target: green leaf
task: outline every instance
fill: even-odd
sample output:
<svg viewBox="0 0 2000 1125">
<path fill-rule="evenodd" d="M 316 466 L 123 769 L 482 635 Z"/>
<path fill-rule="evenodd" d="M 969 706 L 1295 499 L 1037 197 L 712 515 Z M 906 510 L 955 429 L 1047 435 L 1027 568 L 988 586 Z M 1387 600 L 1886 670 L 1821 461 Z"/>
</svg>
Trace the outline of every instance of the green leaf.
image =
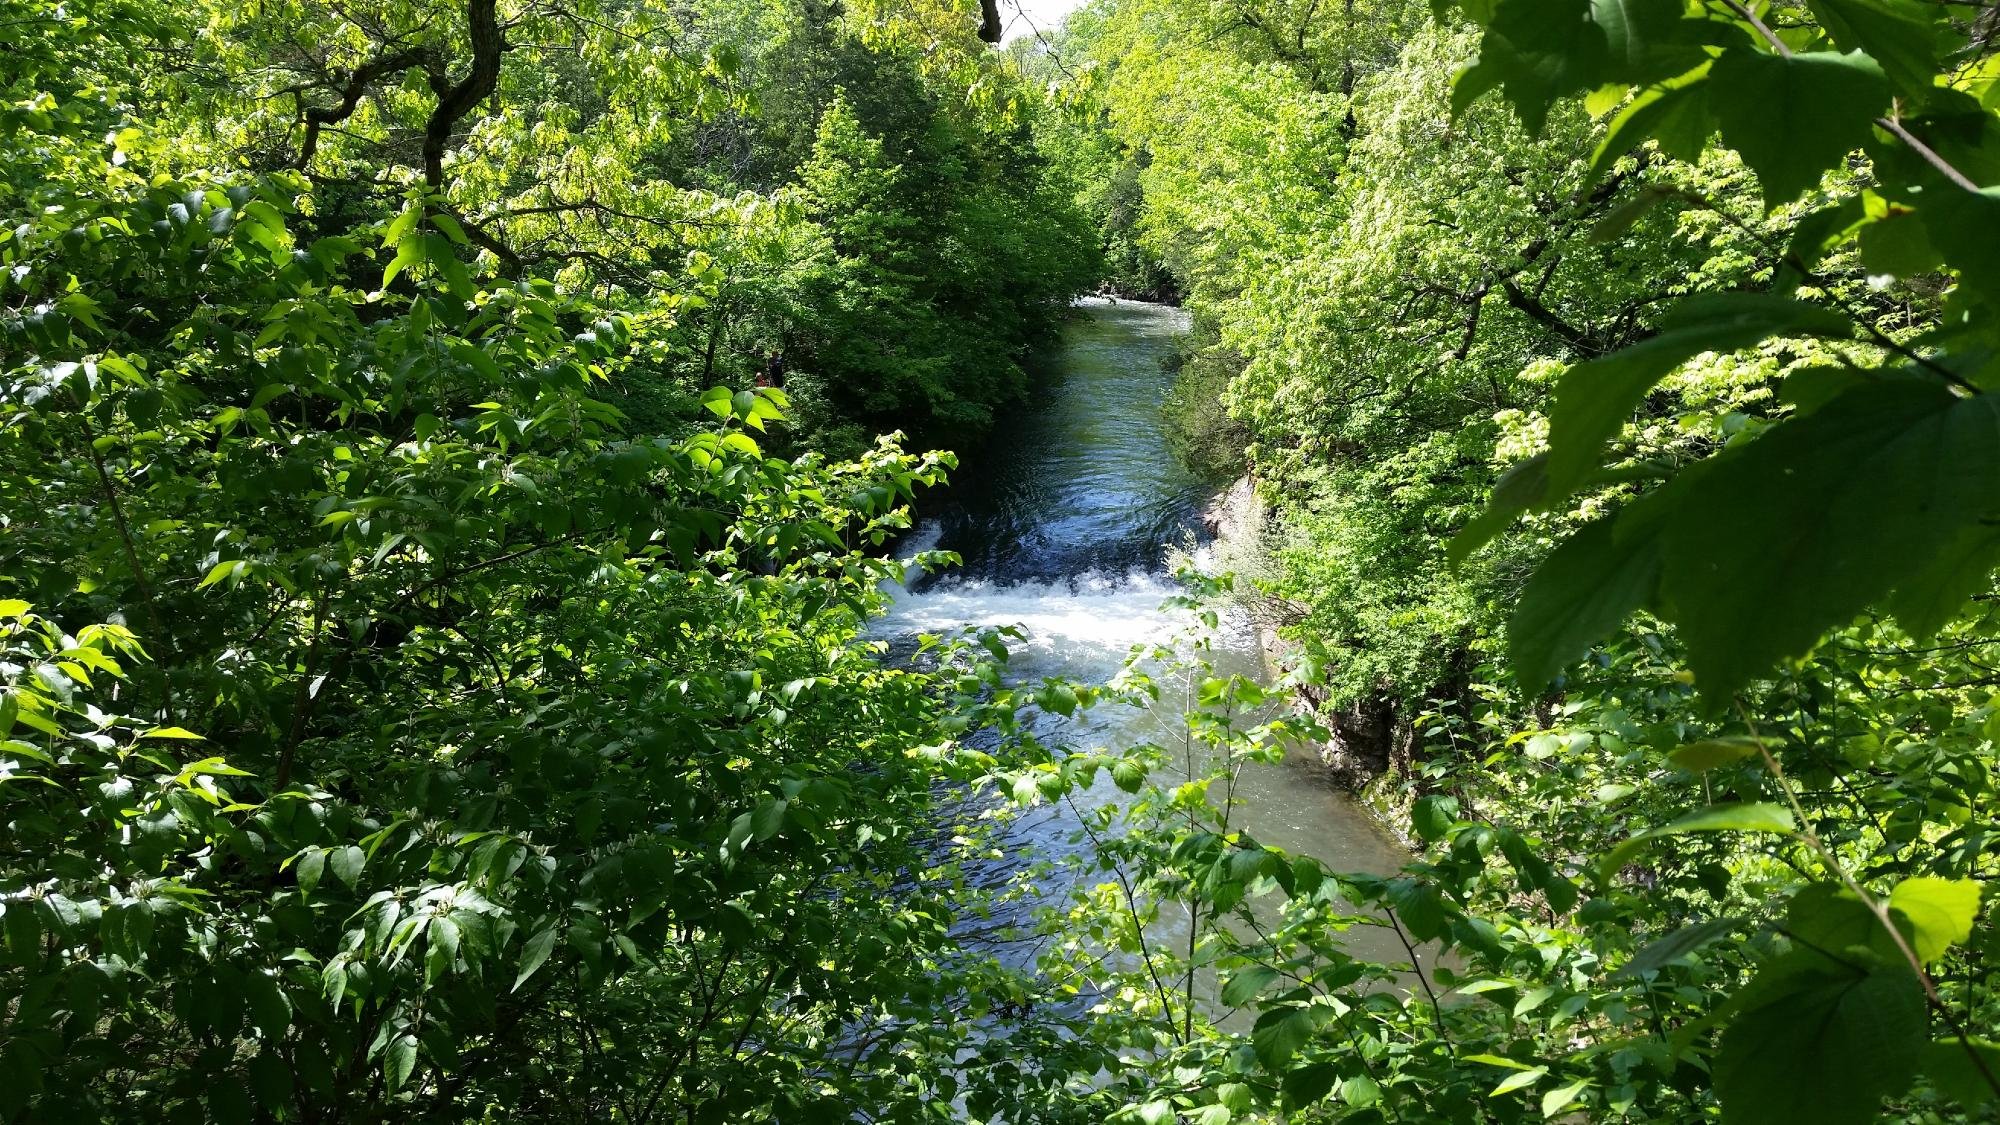
<svg viewBox="0 0 2000 1125">
<path fill-rule="evenodd" d="M 1918 382 L 1928 382 L 1933 376 L 1911 373 L 1904 369 L 1890 369 L 1886 371 L 1860 371 L 1849 367 L 1832 365 L 1811 365 L 1792 372 L 1786 376 L 1780 388 L 1779 400 L 1794 407 L 1795 417 L 1810 414 L 1853 389 L 1892 377 L 1908 376 Z"/>
<path fill-rule="evenodd" d="M 1643 189 L 1632 199 L 1622 204 L 1593 225 L 1587 239 L 1594 244 L 1613 241 L 1622 236 L 1659 203 L 1679 195 L 1679 189 L 1657 185 L 1651 185 Z"/>
<path fill-rule="evenodd" d="M 756 840 L 763 841 L 772 838 L 782 830 L 789 802 L 782 799 L 765 799 L 759 803 L 751 813 L 751 827 Z"/>
<path fill-rule="evenodd" d="M 1341 1080 L 1339 1066 L 1329 1062 L 1319 1062 L 1284 1072 L 1281 1082 L 1281 1096 L 1284 1107 L 1289 1110 L 1297 1110 L 1316 1103 L 1325 1098 Z"/>
<path fill-rule="evenodd" d="M 1693 773 L 1698 773 L 1758 756 L 1760 744 L 1759 740 L 1746 736 L 1723 736 L 1681 746 L 1670 752 L 1669 757 L 1678 767 Z"/>
<path fill-rule="evenodd" d="M 251 1021 L 266 1041 L 282 1040 L 291 1023 L 292 1007 L 278 980 L 261 972 L 252 972 L 245 974 L 245 997 Z"/>
<path fill-rule="evenodd" d="M 408 235 L 415 231 L 424 214 L 422 207 L 413 203 L 402 211 L 385 227 L 382 238 L 382 244 L 384 248 L 402 243 Z"/>
<path fill-rule="evenodd" d="M 1541 1111 L 1544 1118 L 1551 1118 L 1562 1111 L 1578 1098 L 1581 1093 L 1592 1085 L 1590 1080 L 1582 1079 L 1547 1092 L 1541 1100 Z"/>
<path fill-rule="evenodd" d="M 1697 477 L 1685 473 L 1650 497 L 1671 508 L 1671 521 L 1662 536 L 1663 566 L 1658 593 L 1664 614 L 1677 625 L 1699 688 L 1721 700 L 1784 658 L 1803 656 L 1823 634 L 1916 580 L 1961 534 L 1993 513 L 2000 494 L 2000 401 L 1990 395 L 1958 396 L 1937 382 L 1890 380 L 1858 386 L 1811 413 L 1712 457 Z"/>
<path fill-rule="evenodd" d="M 196 740 L 204 740 L 204 736 L 177 726 L 152 728 L 142 733 L 140 737 L 160 739 Z M 246 777 L 248 774 L 239 774 Z"/>
<path fill-rule="evenodd" d="M 1437 888 L 1424 881 L 1407 877 L 1390 880 L 1387 889 L 1387 900 L 1411 936 L 1420 942 L 1435 939 L 1443 934 L 1446 924 L 1446 915 L 1444 902 Z"/>
<path fill-rule="evenodd" d="M 504 378 L 504 373 L 493 357 L 485 348 L 467 341 L 459 341 L 451 344 L 449 351 L 452 356 L 471 367 L 481 376 L 490 381 L 497 382 Z"/>
<path fill-rule="evenodd" d="M 457 255 L 449 239 L 439 233 L 429 233 L 424 236 L 426 247 L 426 257 L 442 276 L 450 293 L 461 300 L 469 302 L 477 296 L 478 289 L 464 263 Z"/>
<path fill-rule="evenodd" d="M 1274 969 L 1260 965 L 1252 965 L 1236 971 L 1221 990 L 1221 1001 L 1225 1006 L 1240 1007 L 1251 1003 L 1267 987 L 1279 978 L 1279 973 Z"/>
<path fill-rule="evenodd" d="M 1618 434 L 1646 394 L 1660 380 L 1689 359 L 1706 352 L 1733 352 L 1774 336 L 1816 336 L 1845 338 L 1853 332 L 1849 320 L 1840 314 L 1784 296 L 1745 292 L 1695 296 L 1678 303 L 1660 322 L 1658 334 L 1635 345 L 1570 368 L 1560 379 L 1549 421 L 1550 445 L 1546 470 L 1548 485 L 1541 502 L 1545 508 L 1569 496 L 1598 469 L 1603 446 Z"/>
<path fill-rule="evenodd" d="M 254 1120 L 254 1107 L 249 1093 L 242 1084 L 222 1082 L 215 1085 L 205 1092 L 208 1109 L 206 1120 L 210 1125 L 247 1125 Z"/>
<path fill-rule="evenodd" d="M 1462 1061 L 1480 1063 L 1517 1071 L 1525 1071 L 1534 1068 L 1530 1065 L 1508 1057 L 1485 1053 L 1464 1056 Z M 1514 982 L 1496 981 L 1481 982 L 1493 987 L 1484 989 L 1460 988 L 1461 994 L 1477 994 L 1478 992 L 1513 987 Z"/>
<path fill-rule="evenodd" d="M 1027 771 L 1014 778 L 1010 790 L 1013 799 L 1023 805 L 1031 805 L 1035 803 L 1041 792 L 1040 777 L 1033 771 Z"/>
<path fill-rule="evenodd" d="M 440 211 L 428 215 L 430 222 L 451 241 L 459 246 L 469 247 L 471 244 L 462 226 L 452 215 Z"/>
<path fill-rule="evenodd" d="M 315 848 L 308 851 L 298 859 L 295 869 L 295 877 L 302 894 L 309 896 L 321 881 L 328 853 L 323 849 Z"/>
<path fill-rule="evenodd" d="M 231 766 L 221 757 L 210 757 L 184 766 L 179 776 L 184 783 L 198 776 L 216 776 L 245 777 L 254 776 L 247 771 Z"/>
<path fill-rule="evenodd" d="M 1591 19 L 1601 30 L 1606 46 L 1606 73 L 1621 83 L 1642 85 L 1678 73 L 1701 59 L 1700 48 L 1680 34 L 1685 6 L 1678 0 L 1590 0 Z"/>
<path fill-rule="evenodd" d="M 1780 833 L 1788 834 L 1797 830 L 1790 811 L 1780 806 L 1768 803 L 1736 803 L 1710 806 L 1678 819 L 1653 833 L 1660 836 L 1682 834 L 1686 832 L 1724 830 Z"/>
<path fill-rule="evenodd" d="M 352 844 L 330 850 L 328 861 L 333 874 L 350 888 L 354 888 L 365 863 L 366 858 L 361 848 Z"/>
<path fill-rule="evenodd" d="M 1257 1057 L 1266 1067 L 1274 1070 L 1281 1068 L 1310 1038 L 1314 1025 L 1310 1011 L 1300 1007 L 1284 1007 L 1265 1011 L 1252 1028 L 1252 1044 Z"/>
<path fill-rule="evenodd" d="M 1976 1110 L 2000 1097 L 1992 1082 L 2000 1077 L 2000 1043 L 1971 1037 L 1964 1041 L 1952 1037 L 1938 1040 L 1924 1047 L 1920 1062 L 1921 1070 L 1941 1092 L 1946 1093 L 1968 1110 Z"/>
<path fill-rule="evenodd" d="M 421 236 L 410 235 L 400 239 L 397 243 L 397 251 L 389 264 L 385 269 L 378 287 L 386 291 L 399 275 L 411 266 L 423 264 L 426 260 L 426 242 Z"/>
<path fill-rule="evenodd" d="M 1118 788 L 1126 792 L 1136 792 L 1145 784 L 1146 772 L 1139 764 L 1128 759 L 1119 759 L 1112 764 L 1110 772 L 1114 783 Z"/>
<path fill-rule="evenodd" d="M 1831 252 L 1848 241 L 1867 219 L 1859 197 L 1849 197 L 1839 202 L 1816 210 L 1798 222 L 1787 245 L 1786 257 L 1780 272 L 1782 282 L 1777 288 L 1789 292 L 1805 279 L 1801 271 L 1810 271 Z"/>
<path fill-rule="evenodd" d="M 1712 1070 L 1727 1125 L 1768 1125 L 1773 1122 L 1810 1122 L 1814 1125 L 1865 1125 L 1875 1120 L 1881 1098 L 1899 1093 L 1913 1077 L 1926 1036 L 1924 999 L 1921 987 L 1906 967 L 1892 965 L 1867 971 L 1786 957 L 1770 965 L 1736 998 L 1739 1008 L 1724 1033 Z"/>
<path fill-rule="evenodd" d="M 1458 71 L 1453 79 L 1450 101 L 1450 109 L 1454 118 L 1460 117 L 1485 94 L 1500 87 L 1505 76 L 1505 69 L 1498 61 L 1482 59 Z"/>
<path fill-rule="evenodd" d="M 1651 535 L 1623 534 L 1630 519 L 1601 518 L 1571 535 L 1541 562 L 1516 602 L 1508 627 L 1509 650 L 1520 685 L 1529 692 L 1538 692 L 1561 670 L 1651 598 L 1659 580 L 1659 548 Z"/>
<path fill-rule="evenodd" d="M 1541 1066 L 1537 1066 L 1508 1075 L 1490 1091 L 1489 1097 L 1500 1096 L 1535 1084 L 1548 1074 L 1548 1068 Z"/>
<path fill-rule="evenodd" d="M 52 736 L 61 736 L 65 733 L 61 727 L 43 715 L 30 710 L 21 709 L 16 702 L 10 719 Z M 11 702 L 15 697 L 10 693 L 6 698 Z"/>
<path fill-rule="evenodd" d="M 250 1087 L 261 1105 L 281 1119 L 289 1115 L 294 1108 L 292 1071 L 282 1056 L 271 1048 L 265 1048 L 248 1062 Z"/>
<path fill-rule="evenodd" d="M 1901 954 L 1877 915 L 1851 891 L 1838 883 L 1816 883 L 1796 891 L 1787 903 L 1784 931 L 1805 950 L 1800 957 L 1820 956 L 1832 959 L 1832 964 L 1840 964 L 1843 951 L 1857 948 L 1884 959 L 1900 959 Z"/>
<path fill-rule="evenodd" d="M 1892 890 L 1887 906 L 1903 915 L 1912 927 L 1911 943 L 1920 960 L 1927 963 L 1937 960 L 1953 945 L 1965 942 L 1970 936 L 1979 911 L 1981 889 L 1978 881 L 1918 877 L 1904 880 Z"/>
<path fill-rule="evenodd" d="M 1725 139 L 1757 174 L 1769 209 L 1796 199 L 1846 156 L 1869 139 L 1872 121 L 1889 107 L 1891 89 L 1879 63 L 1860 53 L 1807 52 L 1783 56 L 1744 49 L 1727 50 L 1713 65 L 1711 104 Z"/>
<path fill-rule="evenodd" d="M 1602 84 L 1609 51 L 1604 29 L 1592 20 L 1593 6 L 1590 0 L 1502 0 L 1485 31 L 1476 68 L 1483 72 L 1478 84 L 1490 88 L 1497 84 L 1530 134 L 1540 134 L 1552 104 L 1564 95 L 1588 90 Z"/>
<path fill-rule="evenodd" d="M 1933 90 L 1941 44 L 1938 18 L 1946 15 L 1935 6 L 1916 0 L 1808 0 L 1808 7 L 1841 49 L 1863 52 L 1875 60 L 1905 96 L 1922 96 Z"/>
<path fill-rule="evenodd" d="M 1382 1097 L 1379 1085 L 1366 1074 L 1356 1074 L 1342 1081 L 1340 1085 L 1340 1093 L 1343 1102 L 1356 1109 L 1364 1109 L 1378 1103 Z"/>
<path fill-rule="evenodd" d="M 1554 997 L 1555 990 L 1546 986 L 1538 986 L 1521 993 L 1511 1011 L 1512 1018 L 1519 1020 Z"/>
<path fill-rule="evenodd" d="M 461 933 L 458 924 L 449 916 L 435 918 L 426 931 L 426 939 L 431 949 L 446 963 L 447 967 L 456 960 L 461 943 Z"/>
<path fill-rule="evenodd" d="M 413 1035 L 401 1034 L 391 1039 L 384 1052 L 384 1064 L 388 1090 L 392 1092 L 399 1090 L 407 1083 L 415 1068 L 417 1053 L 417 1040 Z"/>
<path fill-rule="evenodd" d="M 1419 838 L 1427 842 L 1441 838 L 1456 821 L 1459 810 L 1459 801 L 1450 795 L 1434 794 L 1419 799 L 1412 807 L 1412 826 Z"/>
<path fill-rule="evenodd" d="M 725 387 L 716 387 L 708 390 L 701 397 L 700 404 L 721 418 L 729 418 L 732 414 L 733 392 Z"/>
<path fill-rule="evenodd" d="M 225 560 L 214 565 L 197 585 L 197 589 L 208 587 L 240 573 L 248 565 L 242 560 Z"/>
<path fill-rule="evenodd" d="M 1995 293 L 2000 293 L 2000 187 L 1989 187 L 1974 193 L 1946 184 L 1940 184 L 1926 189 L 1918 211 L 1929 232 L 1931 241 L 1947 263 L 1961 272 L 1964 283 L 1981 291 L 1991 308 Z"/>
<path fill-rule="evenodd" d="M 1742 920 L 1734 918 L 1717 918 L 1691 925 L 1650 943 L 1613 974 L 1612 979 L 1630 979 L 1658 970 L 1675 960 L 1694 952 L 1737 929 Z"/>
<path fill-rule="evenodd" d="M 1790 812 L 1783 807 L 1767 803 L 1736 803 L 1709 806 L 1662 826 L 1639 833 L 1614 848 L 1600 864 L 1600 871 L 1607 876 L 1621 868 L 1650 841 L 1694 832 L 1729 831 L 1788 835 L 1796 832 L 1796 825 Z"/>
<path fill-rule="evenodd" d="M 1546 453 L 1540 453 L 1508 468 L 1495 483 L 1488 506 L 1450 541 L 1447 547 L 1447 560 L 1455 567 L 1477 550 L 1506 529 L 1517 516 L 1540 505 L 1547 490 Z"/>
<path fill-rule="evenodd" d="M 999 662 L 1005 664 L 1010 658 L 1009 651 L 1003 639 L 998 634 L 988 631 L 979 634 L 979 643 Z"/>
<path fill-rule="evenodd" d="M 1863 268 L 1870 274 L 1889 275 L 1905 278 L 1933 272 L 1942 265 L 1942 256 L 1933 244 L 1919 215 L 1906 211 L 1893 213 L 1859 227 L 1858 240 Z"/>
<path fill-rule="evenodd" d="M 1884 606 L 1901 627 L 1920 642 L 1928 642 L 1963 611 L 1968 602 L 1989 587 L 1994 570 L 2000 567 L 2000 527 L 1983 522 L 1960 529 L 1949 542 L 1924 561 L 1922 568 L 1892 592 Z"/>
<path fill-rule="evenodd" d="M 1594 152 L 1585 188 L 1601 180 L 1618 160 L 1650 139 L 1657 142 L 1659 149 L 1668 156 L 1688 162 L 1697 161 L 1716 125 L 1708 104 L 1707 63 L 1689 73 L 1647 89 L 1613 117 L 1603 139 Z"/>
<path fill-rule="evenodd" d="M 548 960 L 554 947 L 557 936 L 555 923 L 549 923 L 527 940 L 524 947 L 520 970 L 512 989 L 517 992 L 526 981 Z"/>
</svg>

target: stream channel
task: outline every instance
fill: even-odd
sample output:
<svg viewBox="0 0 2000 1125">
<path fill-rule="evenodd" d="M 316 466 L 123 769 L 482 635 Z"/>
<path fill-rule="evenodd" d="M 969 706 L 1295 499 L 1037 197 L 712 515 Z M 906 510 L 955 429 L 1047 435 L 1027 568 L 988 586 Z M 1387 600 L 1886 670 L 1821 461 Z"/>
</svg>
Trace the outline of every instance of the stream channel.
<svg viewBox="0 0 2000 1125">
<path fill-rule="evenodd" d="M 1116 674 L 1134 645 L 1168 641 L 1188 627 L 1189 614 L 1161 605 L 1177 592 L 1168 561 L 1175 550 L 1199 550 L 1206 536 L 1200 511 L 1216 490 L 1180 464 L 1166 440 L 1159 408 L 1171 377 L 1164 364 L 1186 324 L 1184 312 L 1160 305 L 1093 299 L 1078 303 L 1037 401 L 1006 418 L 982 453 L 963 460 L 948 500 L 920 520 L 903 553 L 934 547 L 958 553 L 964 565 L 941 574 L 914 576 L 874 631 L 892 640 L 979 627 L 1019 626 L 1026 639 L 1010 643 L 1009 677 L 1030 683 L 1049 675 L 1100 683 Z M 1260 842 L 1318 858 L 1335 871 L 1393 872 L 1410 856 L 1355 800 L 1331 786 L 1305 750 L 1279 765 L 1247 767 L 1239 779 L 1233 823 Z M 1145 713 L 1117 705 L 1100 708 L 1043 735 L 1081 749 L 1149 742 L 1178 745 L 1179 716 L 1167 702 Z M 996 881 L 1040 860 L 1060 861 L 1076 853 L 1077 819 L 1060 802 L 1020 814 L 1003 827 L 999 844 L 1008 857 L 987 875 Z M 1256 629 L 1247 622 L 1225 620 L 1213 642 L 1216 673 L 1266 679 Z M 1406 962 L 1403 949 L 1373 948 L 1372 934 L 1356 934 L 1356 955 Z M 1103 777 L 1081 800 L 1095 804 L 1123 796 Z M 1159 938 L 1186 924 L 1163 916 Z M 1044 902 L 1058 898 L 1063 888 L 1046 887 Z"/>
</svg>

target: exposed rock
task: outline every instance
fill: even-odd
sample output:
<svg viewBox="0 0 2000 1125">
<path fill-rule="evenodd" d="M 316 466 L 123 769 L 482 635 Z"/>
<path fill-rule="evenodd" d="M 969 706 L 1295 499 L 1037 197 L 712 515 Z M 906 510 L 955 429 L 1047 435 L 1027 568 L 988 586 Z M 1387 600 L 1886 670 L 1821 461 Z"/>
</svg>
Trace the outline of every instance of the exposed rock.
<svg viewBox="0 0 2000 1125">
<path fill-rule="evenodd" d="M 1340 708 L 1327 708 L 1323 694 L 1312 688 L 1301 688 L 1299 694 L 1329 732 L 1329 739 L 1320 749 L 1320 758 L 1343 787 L 1358 791 L 1382 775 L 1405 775 L 1411 769 L 1416 738 L 1414 727 L 1400 714 L 1394 701 L 1380 694 Z"/>
<path fill-rule="evenodd" d="M 1214 535 L 1220 545 L 1245 545 L 1253 543 L 1258 539 L 1267 516 L 1262 499 L 1258 496 L 1252 478 L 1246 475 L 1215 495 L 1203 506 L 1202 519 L 1208 531 Z"/>
<path fill-rule="evenodd" d="M 1340 708 L 1328 707 L 1325 693 L 1314 684 L 1298 687 L 1299 699 L 1330 732 L 1329 741 L 1318 748 L 1319 757 L 1340 786 L 1357 792 L 1382 775 L 1405 775 L 1411 767 L 1416 740 L 1415 730 L 1390 697 L 1382 695 Z M 1213 548 L 1218 568 L 1237 572 L 1240 578 L 1260 570 L 1271 513 L 1247 475 L 1216 495 L 1204 508 L 1203 520 L 1215 538 Z M 1266 667 L 1275 680 L 1295 665 L 1291 644 L 1278 634 L 1278 626 L 1296 618 L 1297 609 L 1270 598 L 1259 597 L 1242 581 L 1238 597 L 1256 627 Z"/>
</svg>

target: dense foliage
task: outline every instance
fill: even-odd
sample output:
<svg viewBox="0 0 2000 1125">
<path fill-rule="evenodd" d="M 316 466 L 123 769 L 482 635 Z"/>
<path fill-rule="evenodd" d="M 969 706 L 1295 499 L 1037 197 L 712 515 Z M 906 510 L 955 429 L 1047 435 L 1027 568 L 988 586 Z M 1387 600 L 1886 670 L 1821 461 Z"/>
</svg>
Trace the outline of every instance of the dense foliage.
<svg viewBox="0 0 2000 1125">
<path fill-rule="evenodd" d="M 980 902 L 958 867 L 980 835 L 938 803 L 939 784 L 975 768 L 942 746 L 940 723 L 987 650 L 902 672 L 860 633 L 898 567 L 882 558 L 918 489 L 940 480 L 952 457 L 842 434 L 888 415 L 965 433 L 1024 388 L 1018 362 L 1089 264 L 1025 144 L 1026 95 L 975 102 L 907 42 L 820 8 L 458 3 L 184 5 L 11 3 L 0 16 L 0 211 L 0 678 L 0 1120 L 754 1120 L 920 1119 L 953 1090 L 998 1082 L 939 1073 L 999 985 L 949 939 L 951 921 Z M 1014 89 L 967 27 L 952 51 L 991 88 Z M 746 58 L 723 35 L 753 17 L 791 29 Z M 838 56 L 797 74 L 785 52 Z"/>
<path fill-rule="evenodd" d="M 1992 8 L 1916 0 L 1099 1 L 1048 38 L 992 52 L 993 5 L 713 1 L 9 2 L 0 13 L 0 951 L 0 1121 L 955 1121 L 1972 1120 L 2000 1109 L 1996 938 L 1983 891 L 1995 874 L 1995 305 L 2000 302 L 2000 66 Z M 1273 520 L 1234 550 L 1241 578 L 1188 576 L 1189 640 L 1139 652 L 1110 684 L 1018 683 L 1003 632 L 890 647 L 870 634 L 913 503 L 1002 409 L 1030 392 L 1024 363 L 1065 301 L 1092 284 L 1185 300 L 1197 321 L 1168 406 L 1177 443 L 1211 470 L 1250 472 Z M 1350 872 L 1252 839 L 1236 815 L 1238 777 L 1316 742 L 1408 825 L 1418 857 L 1402 872 Z M 1081 844 L 1012 881 L 988 869 L 1004 800 L 1064 808 Z M 1289 668 L 1276 687 L 1213 671 L 1206 653 L 1222 615 L 1249 607 L 1278 632 Z M 1161 709 L 1158 742 L 1093 746 L 1093 713 Z M 1041 904 L 1037 933 L 990 934 L 1000 901 Z"/>
<path fill-rule="evenodd" d="M 1173 275 L 1199 325 L 1175 412 L 1219 382 L 1274 523 L 1236 551 L 1246 605 L 1280 632 L 1299 688 L 1328 725 L 1328 757 L 1409 823 L 1422 859 L 1396 877 L 1338 876 L 1265 850 L 1175 782 L 1144 788 L 1118 852 L 1135 875 L 1078 904 L 1079 918 L 1156 913 L 1214 919 L 1186 949 L 1138 949 L 1119 1002 L 1101 1009 L 1154 1079 L 1125 1091 L 1137 1119 L 1220 1121 L 1259 1111 L 1353 1120 L 1593 1119 L 1952 1120 L 1991 1114 L 2000 1086 L 1984 889 L 1993 869 L 1992 456 L 1995 146 L 1995 26 L 1989 8 L 1882 0 L 1776 3 L 1544 0 L 1441 4 L 1116 0 L 1084 9 L 1049 46 L 1049 68 L 1070 73 L 1076 121 L 1050 142 L 1097 154 L 1097 185 L 1131 181 L 1137 207 L 1098 212 L 1108 246 L 1135 243 Z M 1219 738 L 1218 790 L 1259 743 Z M 1222 972 L 1215 1005 L 1195 1004 L 1196 965 Z M 1383 959 L 1361 935 L 1386 925 L 1405 952 Z"/>
</svg>

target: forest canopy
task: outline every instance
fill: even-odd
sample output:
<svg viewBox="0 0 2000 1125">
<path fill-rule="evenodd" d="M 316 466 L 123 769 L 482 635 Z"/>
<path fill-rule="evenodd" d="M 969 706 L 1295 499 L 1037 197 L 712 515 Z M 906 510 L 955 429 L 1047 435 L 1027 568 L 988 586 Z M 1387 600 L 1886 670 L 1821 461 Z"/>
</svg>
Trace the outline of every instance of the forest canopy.
<svg viewBox="0 0 2000 1125">
<path fill-rule="evenodd" d="M 1927 0 L 1101 0 L 996 48 L 1004 9 L 934 0 L 283 0 L 250 4 L 3 0 L 0 43 L 0 1121 L 1126 1122 L 1983 1121 L 2000 1111 L 1994 924 L 2000 433 L 2000 32 L 1994 7 Z M 945 572 L 951 557 L 896 546 L 1002 417 L 1045 396 L 1037 365 L 1073 299 L 1095 288 L 1183 304 L 1192 320 L 1163 410 L 1189 462 L 1250 483 L 1263 511 L 1169 607 L 1207 626 L 1095 685 L 1010 672 L 1018 629 L 923 636 L 898 649 L 871 631 L 909 565 Z M 1406 835 L 1407 867 L 1359 872 L 1257 841 L 1235 816 L 1240 775 L 1315 753 Z M 994 876 L 1011 809 L 1072 815 L 1077 846 Z M 1208 649 L 1223 617 L 1265 629 L 1281 670 L 1271 683 L 1216 671 Z M 1093 744 L 1084 715 L 1156 709 L 1176 746 Z M 1023 960 L 973 938 L 1004 903 L 1031 915 Z"/>
</svg>

